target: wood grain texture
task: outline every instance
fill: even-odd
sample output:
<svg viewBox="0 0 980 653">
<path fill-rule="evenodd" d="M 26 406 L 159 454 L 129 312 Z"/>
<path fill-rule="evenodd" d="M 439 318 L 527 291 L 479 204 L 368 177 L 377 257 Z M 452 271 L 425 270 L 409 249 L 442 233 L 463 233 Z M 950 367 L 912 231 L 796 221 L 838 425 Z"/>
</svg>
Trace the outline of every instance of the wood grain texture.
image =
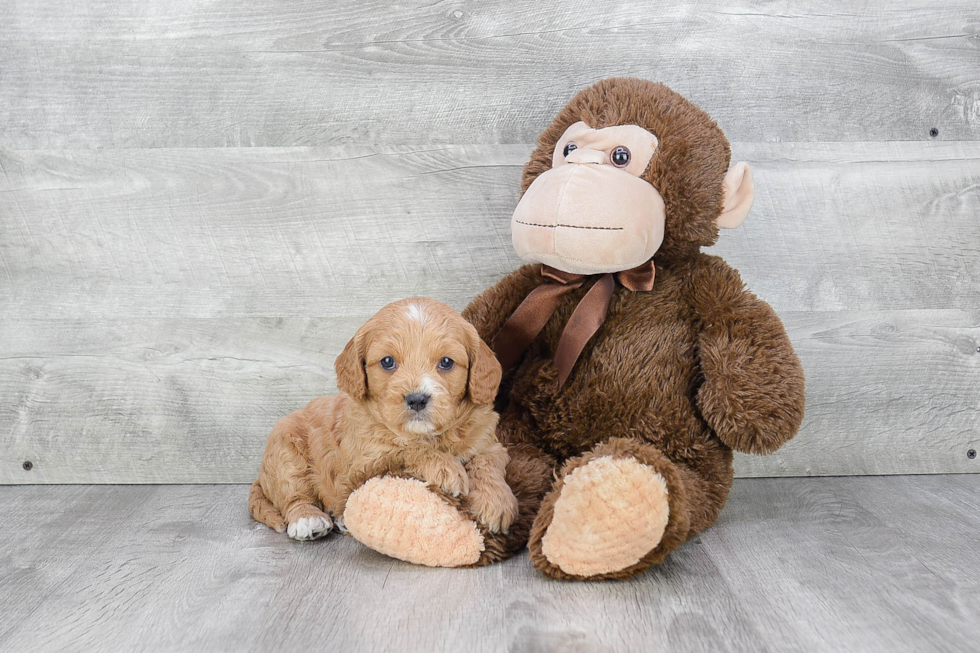
<svg viewBox="0 0 980 653">
<path fill-rule="evenodd" d="M 657 567 L 631 581 L 588 583 L 551 582 L 534 571 L 525 555 L 477 570 L 428 569 L 388 559 L 341 535 L 310 543 L 296 543 L 250 520 L 246 511 L 247 486 L 0 487 L 0 578 L 0 649 L 29 652 L 73 650 L 128 651 L 265 651 L 322 649 L 352 651 L 567 651 L 650 650 L 731 652 L 873 650 L 956 653 L 974 650 L 980 631 L 980 590 L 974 572 L 980 559 L 975 543 L 980 476 L 737 480 L 722 520 Z"/>
<path fill-rule="evenodd" d="M 358 147 L 122 150 L 53 152 L 0 151 L 0 248 L 7 315 L 23 318 L 87 317 L 368 316 L 389 300 L 416 294 L 431 295 L 458 307 L 521 263 L 511 247 L 509 220 L 518 197 L 520 173 L 531 147 L 526 146 L 459 146 L 382 150 Z M 735 158 L 747 160 L 756 171 L 757 198 L 748 222 L 736 231 L 725 231 L 714 250 L 742 272 L 747 284 L 780 312 L 974 308 L 980 304 L 980 142 L 949 143 L 844 143 L 734 144 Z"/>
<path fill-rule="evenodd" d="M 788 141 L 926 140 L 931 127 L 940 129 L 939 138 L 974 140 L 980 136 L 980 81 L 977 77 L 980 10 L 974 0 L 926 0 L 891 5 L 867 0 L 833 0 L 812 11 L 785 0 L 760 5 L 750 0 L 716 0 L 694 3 L 592 1 L 499 3 L 488 0 L 464 3 L 296 2 L 287 4 L 178 1 L 163 7 L 127 6 L 106 0 L 78 3 L 5 2 L 0 8 L 0 147 L 27 149 L 330 145 L 344 143 L 398 144 L 529 143 L 574 92 L 606 76 L 628 75 L 664 81 L 709 111 L 735 141 Z"/>
<path fill-rule="evenodd" d="M 978 460 L 968 458 L 967 451 L 980 448 L 980 351 L 980 310 L 785 313 L 781 316 L 804 367 L 807 380 L 806 416 L 799 435 L 772 456 L 737 455 L 736 470 L 740 476 L 825 475 L 980 472 Z"/>
<path fill-rule="evenodd" d="M 461 307 L 478 290 L 520 264 L 510 243 L 509 215 L 515 205 L 526 147 L 453 146 L 385 151 L 350 146 L 337 148 L 140 150 L 49 152 L 0 152 L 0 239 L 9 309 L 25 317 L 46 306 L 45 317 L 95 317 L 349 316 L 366 318 L 393 298 L 426 293 Z"/>
<path fill-rule="evenodd" d="M 976 515 L 950 509 L 956 496 L 976 490 L 976 477 L 905 477 L 737 482 L 719 526 L 703 533 L 702 543 L 711 553 L 723 582 L 752 596 L 752 615 L 773 636 L 767 643 L 770 650 L 913 651 L 969 651 L 976 648 L 975 619 L 977 584 L 966 570 L 978 561 L 977 551 L 963 551 L 978 526 Z"/>
<path fill-rule="evenodd" d="M 371 150 L 347 146 L 331 148 L 272 148 L 42 152 L 0 151 L 0 440 L 0 482 L 246 482 L 253 478 L 267 433 L 277 418 L 334 389 L 332 360 L 362 321 L 387 301 L 416 294 L 435 296 L 461 309 L 471 297 L 519 264 L 510 245 L 509 220 L 528 146 L 457 146 Z M 974 143 L 738 144 L 734 152 L 755 168 L 758 198 L 749 221 L 713 248 L 741 271 L 748 284 L 781 313 L 809 378 L 807 417 L 801 435 L 775 456 L 738 458 L 741 476 L 980 472 L 965 451 L 980 444 L 975 418 L 980 410 L 980 220 L 980 145 Z"/>
<path fill-rule="evenodd" d="M 777 311 L 813 311 L 977 308 L 980 304 L 980 147 L 980 142 L 939 144 L 891 143 L 733 144 L 733 157 L 750 162 L 756 179 L 756 199 L 747 221 L 739 229 L 723 232 L 713 251 L 738 268 L 749 287 L 772 303 Z"/>
<path fill-rule="evenodd" d="M 5 351 L 0 363 L 0 426 L 7 435 L 0 453 L 0 483 L 121 483 L 250 482 L 255 477 L 267 435 L 275 421 L 315 397 L 334 392 L 333 359 L 360 323 L 352 318 L 230 318 L 226 319 L 133 319 L 99 322 L 52 320 L 2 325 L 0 335 Z M 808 412 L 801 433 L 777 454 L 763 457 L 738 456 L 736 470 L 740 476 L 771 476 L 977 472 L 978 461 L 967 458 L 968 449 L 980 449 L 976 415 L 980 414 L 980 313 L 963 311 L 785 313 L 783 317 L 807 373 Z M 21 467 L 28 459 L 34 466 L 29 472 Z"/>
<path fill-rule="evenodd" d="M 978 444 L 980 313 L 980 8 L 971 0 L 923 1 L 899 6 L 834 0 L 813 11 L 785 2 L 618 3 L 459 3 L 295 2 L 267 6 L 234 0 L 125 6 L 109 0 L 36 3 L 17 1 L 0 4 L 0 482 L 240 482 L 252 479 L 267 431 L 278 417 L 333 389 L 332 359 L 359 324 L 387 301 L 419 293 L 459 307 L 519 264 L 510 243 L 509 222 L 530 144 L 570 94 L 604 76 L 624 74 L 663 80 L 713 114 L 733 141 L 734 156 L 754 166 L 758 195 L 750 220 L 715 247 L 783 317 L 808 373 L 809 406 L 802 434 L 775 457 L 737 459 L 739 475 L 976 472 L 980 463 L 964 455 Z"/>
</svg>

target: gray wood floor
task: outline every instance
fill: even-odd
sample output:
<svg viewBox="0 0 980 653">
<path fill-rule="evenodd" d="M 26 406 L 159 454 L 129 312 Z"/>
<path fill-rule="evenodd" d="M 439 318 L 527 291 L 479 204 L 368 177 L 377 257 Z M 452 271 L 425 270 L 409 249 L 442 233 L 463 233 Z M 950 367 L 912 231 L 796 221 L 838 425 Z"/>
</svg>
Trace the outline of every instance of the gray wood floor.
<svg viewBox="0 0 980 653">
<path fill-rule="evenodd" d="M 429 651 L 836 651 L 976 651 L 980 635 L 980 475 L 855 478 L 739 479 L 720 523 L 678 551 L 665 565 L 629 582 L 573 583 L 550 581 L 534 573 L 525 555 L 482 570 L 427 569 L 393 561 L 338 535 L 316 543 L 295 543 L 251 521 L 245 512 L 247 486 L 0 486 L 0 651 L 258 650 Z"/>
</svg>

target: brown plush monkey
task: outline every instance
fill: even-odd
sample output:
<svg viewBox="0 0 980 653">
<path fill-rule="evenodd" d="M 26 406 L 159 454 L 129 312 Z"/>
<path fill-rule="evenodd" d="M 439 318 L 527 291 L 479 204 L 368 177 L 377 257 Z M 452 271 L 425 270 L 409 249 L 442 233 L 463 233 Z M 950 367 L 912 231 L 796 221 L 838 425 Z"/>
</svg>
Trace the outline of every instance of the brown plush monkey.
<svg viewBox="0 0 980 653">
<path fill-rule="evenodd" d="M 707 114 L 663 85 L 635 79 L 607 79 L 579 93 L 544 132 L 523 173 L 523 197 L 512 218 L 514 246 L 528 263 L 477 297 L 463 313 L 499 357 L 506 373 L 496 405 L 501 414 L 498 438 L 509 446 L 508 480 L 520 502 L 520 516 L 507 534 L 482 533 L 482 544 L 468 540 L 468 564 L 484 564 L 507 557 L 528 543 L 535 568 L 554 578 L 627 578 L 660 561 L 671 551 L 716 520 L 732 485 L 732 450 L 761 454 L 773 452 L 797 432 L 804 410 L 804 374 L 779 319 L 767 304 L 745 290 L 738 274 L 722 260 L 699 251 L 715 242 L 719 227 L 737 227 L 745 218 L 753 198 L 752 174 L 743 162 L 729 168 L 730 148 L 725 136 Z M 458 541 L 452 530 L 471 532 L 474 524 L 458 501 L 432 492 L 402 502 L 390 522 L 352 534 L 370 546 L 405 560 Z M 401 479 L 380 479 L 358 490 L 358 506 L 394 500 Z M 441 523 L 438 542 L 424 524 Z"/>
</svg>

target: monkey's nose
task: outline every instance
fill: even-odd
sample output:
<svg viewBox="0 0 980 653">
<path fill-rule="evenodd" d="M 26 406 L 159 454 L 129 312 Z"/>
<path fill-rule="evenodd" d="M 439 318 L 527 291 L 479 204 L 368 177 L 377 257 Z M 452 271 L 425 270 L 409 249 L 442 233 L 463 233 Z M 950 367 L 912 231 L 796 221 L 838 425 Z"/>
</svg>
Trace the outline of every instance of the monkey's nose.
<svg viewBox="0 0 980 653">
<path fill-rule="evenodd" d="M 415 412 L 419 412 L 425 409 L 431 399 L 431 395 L 418 392 L 413 392 L 405 395 L 405 402 L 409 409 Z"/>
</svg>

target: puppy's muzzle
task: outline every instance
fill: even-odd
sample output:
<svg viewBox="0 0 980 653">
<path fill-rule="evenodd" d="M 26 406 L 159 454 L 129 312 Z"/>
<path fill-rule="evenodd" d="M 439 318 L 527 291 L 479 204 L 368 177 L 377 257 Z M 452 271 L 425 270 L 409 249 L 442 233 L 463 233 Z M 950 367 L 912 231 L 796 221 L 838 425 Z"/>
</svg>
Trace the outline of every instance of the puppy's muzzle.
<svg viewBox="0 0 980 653">
<path fill-rule="evenodd" d="M 405 395 L 404 399 L 407 406 L 410 410 L 416 413 L 420 413 L 427 408 L 431 399 L 431 395 L 429 394 L 418 392 L 413 392 Z"/>
</svg>

